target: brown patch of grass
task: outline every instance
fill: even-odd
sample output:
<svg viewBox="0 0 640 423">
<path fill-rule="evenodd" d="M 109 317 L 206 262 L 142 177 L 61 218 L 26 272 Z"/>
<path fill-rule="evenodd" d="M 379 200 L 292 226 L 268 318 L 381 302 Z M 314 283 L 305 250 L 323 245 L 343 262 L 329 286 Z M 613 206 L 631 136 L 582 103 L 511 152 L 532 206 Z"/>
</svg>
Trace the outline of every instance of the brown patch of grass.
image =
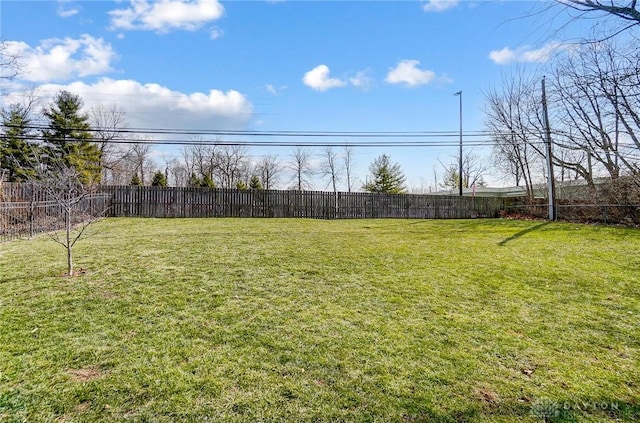
<svg viewBox="0 0 640 423">
<path fill-rule="evenodd" d="M 80 413 L 85 413 L 89 410 L 91 405 L 90 403 L 85 401 L 81 403 L 76 406 L 76 411 Z"/>
<path fill-rule="evenodd" d="M 492 390 L 486 387 L 482 387 L 475 390 L 474 393 L 474 397 L 483 403 L 489 405 L 493 405 L 497 404 L 499 400 L 499 396 Z"/>
<path fill-rule="evenodd" d="M 103 290 L 99 292 L 98 295 L 101 299 L 109 300 L 112 299 L 117 298 L 120 296 L 118 294 L 110 290 Z"/>
<path fill-rule="evenodd" d="M 70 369 L 66 372 L 71 376 L 74 381 L 79 382 L 88 382 L 99 378 L 103 376 L 104 372 L 98 368 L 91 366 L 93 367 L 88 367 L 80 369 Z"/>
<path fill-rule="evenodd" d="M 82 276 L 86 275 L 88 273 L 87 269 L 79 268 L 81 269 L 74 269 L 74 272 L 72 276 L 67 272 L 64 272 L 57 275 L 59 277 L 66 278 L 70 278 Z"/>
</svg>

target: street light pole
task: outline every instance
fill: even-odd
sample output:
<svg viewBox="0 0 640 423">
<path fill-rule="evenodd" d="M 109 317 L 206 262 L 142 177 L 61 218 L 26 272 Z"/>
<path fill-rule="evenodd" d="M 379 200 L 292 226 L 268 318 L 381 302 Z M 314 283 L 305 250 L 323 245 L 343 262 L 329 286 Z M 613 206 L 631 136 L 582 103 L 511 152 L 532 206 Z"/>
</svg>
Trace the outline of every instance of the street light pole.
<svg viewBox="0 0 640 423">
<path fill-rule="evenodd" d="M 462 156 L 463 152 L 462 143 L 462 91 L 460 90 L 453 95 L 459 96 L 459 156 L 459 196 L 463 196 L 463 160 Z"/>
</svg>

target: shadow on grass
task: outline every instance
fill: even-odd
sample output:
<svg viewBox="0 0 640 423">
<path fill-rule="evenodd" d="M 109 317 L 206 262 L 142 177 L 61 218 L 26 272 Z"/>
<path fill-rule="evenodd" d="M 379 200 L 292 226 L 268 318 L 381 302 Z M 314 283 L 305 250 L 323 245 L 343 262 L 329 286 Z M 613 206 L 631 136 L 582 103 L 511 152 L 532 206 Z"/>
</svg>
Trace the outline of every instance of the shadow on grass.
<svg viewBox="0 0 640 423">
<path fill-rule="evenodd" d="M 498 243 L 499 246 L 503 246 L 507 244 L 508 242 L 513 241 L 527 234 L 538 230 L 544 227 L 550 223 L 551 222 L 544 222 L 525 229 L 505 239 Z"/>
<path fill-rule="evenodd" d="M 477 219 L 433 219 L 413 220 L 406 223 L 407 227 L 413 227 L 417 225 L 429 225 L 429 231 L 454 232 L 458 232 L 477 231 L 486 229 L 490 230 L 501 223 L 500 219 L 482 218 Z"/>
<path fill-rule="evenodd" d="M 547 399 L 542 399 L 532 404 L 531 409 L 530 416 L 546 422 L 563 423 L 578 422 L 590 417 L 603 421 L 637 421 L 640 417 L 640 404 L 634 402 L 632 403 L 610 398 L 585 398 L 572 401 L 555 401 Z"/>
<path fill-rule="evenodd" d="M 538 421 L 549 423 L 575 423 L 588 419 L 595 419 L 599 421 L 634 422 L 640 420 L 640 404 L 635 401 L 626 401 L 618 399 L 601 397 L 602 398 L 579 398 L 575 400 L 560 400 L 556 401 L 546 398 L 542 398 L 531 403 L 510 401 L 493 404 L 480 404 L 477 408 L 473 407 L 461 412 L 452 412 L 444 415 L 436 413 L 429 415 L 420 415 L 418 419 L 409 421 L 461 422 L 470 422 L 478 419 L 504 417 L 515 421 L 524 420 Z M 425 420 L 420 419 L 427 416 Z"/>
<path fill-rule="evenodd" d="M 436 410 L 415 405 L 414 413 L 404 413 L 403 422 L 425 422 L 448 423 L 471 422 L 479 420 L 506 419 L 514 421 L 526 420 L 534 422 L 538 421 L 548 423 L 575 423 L 588 419 L 594 419 L 598 421 L 622 421 L 626 422 L 639 421 L 640 417 L 640 404 L 634 401 L 630 402 L 612 398 L 579 398 L 575 400 L 553 400 L 544 398 L 531 402 L 498 401 L 494 403 L 478 403 L 468 408 L 442 413 Z"/>
</svg>

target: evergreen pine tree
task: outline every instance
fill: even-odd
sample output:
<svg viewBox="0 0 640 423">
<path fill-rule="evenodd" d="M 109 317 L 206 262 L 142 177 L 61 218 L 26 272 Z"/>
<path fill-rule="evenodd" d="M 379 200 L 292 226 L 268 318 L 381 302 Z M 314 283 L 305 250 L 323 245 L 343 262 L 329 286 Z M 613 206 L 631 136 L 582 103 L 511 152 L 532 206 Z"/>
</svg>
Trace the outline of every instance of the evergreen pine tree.
<svg viewBox="0 0 640 423">
<path fill-rule="evenodd" d="M 255 175 L 253 175 L 250 180 L 249 187 L 250 189 L 257 190 L 262 190 L 263 188 L 263 186 L 259 178 Z"/>
<path fill-rule="evenodd" d="M 154 186 L 165 187 L 168 185 L 167 180 L 165 173 L 161 171 L 157 171 L 154 175 L 152 181 L 151 186 Z"/>
<path fill-rule="evenodd" d="M 130 182 L 130 186 L 142 186 L 142 182 L 138 174 L 137 173 L 133 175 Z"/>
<path fill-rule="evenodd" d="M 369 168 L 371 181 L 364 185 L 364 189 L 369 192 L 373 192 L 399 194 L 405 192 L 404 181 L 405 183 L 405 177 L 403 171 L 398 163 L 391 163 L 389 155 L 383 154 L 375 159 L 371 164 Z"/>
<path fill-rule="evenodd" d="M 192 172 L 189 178 L 188 185 L 190 187 L 201 187 L 201 182 L 194 172 Z"/>
<path fill-rule="evenodd" d="M 36 158 L 38 146 L 30 143 L 29 139 L 32 135 L 29 130 L 30 121 L 27 110 L 23 107 L 19 105 L 11 105 L 8 110 L 2 112 L 2 120 L 3 132 L 0 138 L 0 169 L 5 169 L 8 173 L 8 182 L 20 182 L 36 177 L 36 172 L 35 166 L 37 162 Z"/>
<path fill-rule="evenodd" d="M 201 183 L 200 181 L 200 186 L 203 187 L 211 188 L 215 188 L 215 184 L 210 175 L 206 174 L 203 177 Z"/>
<path fill-rule="evenodd" d="M 88 184 L 99 183 L 101 178 L 100 158 L 101 154 L 99 149 L 92 141 L 92 137 L 88 114 L 80 114 L 83 103 L 80 97 L 67 91 L 60 91 L 55 97 L 51 106 L 43 110 L 43 115 L 48 121 L 48 127 L 42 134 L 52 158 L 61 159 L 65 165 L 73 168 L 79 173 L 81 181 Z"/>
</svg>

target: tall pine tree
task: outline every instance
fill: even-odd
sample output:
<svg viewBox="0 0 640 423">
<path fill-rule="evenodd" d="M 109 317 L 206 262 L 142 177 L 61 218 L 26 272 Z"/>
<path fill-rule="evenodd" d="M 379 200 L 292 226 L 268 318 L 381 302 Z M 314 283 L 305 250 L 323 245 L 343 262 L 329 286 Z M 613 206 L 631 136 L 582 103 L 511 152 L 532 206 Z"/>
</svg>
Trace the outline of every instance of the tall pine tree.
<svg viewBox="0 0 640 423">
<path fill-rule="evenodd" d="M 30 142 L 32 135 L 30 128 L 30 120 L 28 111 L 25 107 L 15 104 L 2 111 L 2 133 L 0 136 L 0 169 L 6 170 L 8 175 L 7 180 L 10 182 L 21 182 L 33 178 L 36 174 L 35 166 L 37 161 L 36 145 Z"/>
<path fill-rule="evenodd" d="M 101 178 L 100 155 L 100 150 L 92 141 L 92 137 L 88 114 L 80 114 L 83 102 L 79 96 L 66 91 L 60 91 L 55 97 L 51 106 L 43 110 L 43 115 L 48 121 L 48 128 L 42 134 L 47 146 L 50 155 L 53 160 L 61 160 L 64 165 L 75 169 L 79 174 L 82 182 L 88 184 L 99 183 Z"/>
</svg>

